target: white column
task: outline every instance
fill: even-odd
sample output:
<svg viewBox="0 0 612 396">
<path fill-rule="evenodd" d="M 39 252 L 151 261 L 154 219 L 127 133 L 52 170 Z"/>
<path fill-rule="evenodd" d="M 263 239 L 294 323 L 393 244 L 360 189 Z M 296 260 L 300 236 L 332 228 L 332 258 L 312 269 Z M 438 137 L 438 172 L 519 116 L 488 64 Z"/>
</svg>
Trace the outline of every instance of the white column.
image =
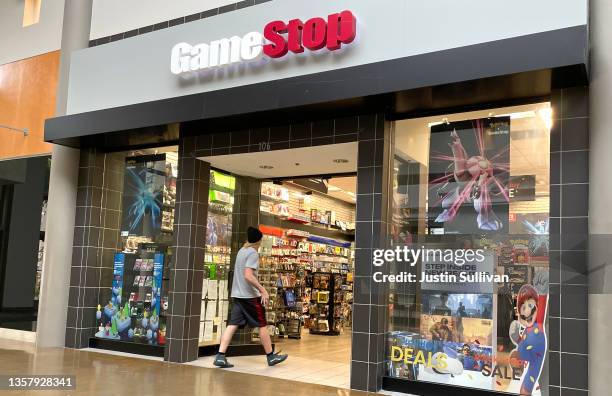
<svg viewBox="0 0 612 396">
<path fill-rule="evenodd" d="M 609 340 L 612 333 L 612 249 L 606 246 L 612 246 L 612 212 L 609 205 L 612 200 L 612 113 L 610 109 L 612 102 L 612 0 L 590 0 L 591 46 L 590 123 L 590 152 L 589 229 L 592 236 L 591 250 L 596 259 L 591 261 L 589 308 L 589 390 L 591 396 L 601 396 L 610 395 L 612 391 L 611 359 L 612 353 L 612 344 Z M 603 269 L 593 268 L 606 263 Z"/>
<path fill-rule="evenodd" d="M 37 345 L 43 347 L 64 347 L 64 341 L 71 269 L 78 172 L 80 150 L 54 145 L 52 152 L 52 162 L 50 176 L 45 245 L 45 256 L 42 276 L 40 298 L 37 323 Z M 56 116 L 64 115 L 66 110 L 71 51 L 88 47 L 91 18 L 92 0 L 65 0 L 61 56 L 57 96 Z"/>
</svg>

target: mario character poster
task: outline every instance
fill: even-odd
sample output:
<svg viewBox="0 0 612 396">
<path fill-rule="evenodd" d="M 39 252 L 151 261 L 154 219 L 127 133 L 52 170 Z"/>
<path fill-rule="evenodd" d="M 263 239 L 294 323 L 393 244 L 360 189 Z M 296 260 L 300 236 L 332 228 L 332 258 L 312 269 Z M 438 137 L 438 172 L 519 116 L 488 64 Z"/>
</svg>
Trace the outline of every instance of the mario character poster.
<svg viewBox="0 0 612 396">
<path fill-rule="evenodd" d="M 516 307 L 517 320 L 511 323 L 509 335 L 516 348 L 511 354 L 511 360 L 521 361 L 525 368 L 521 378 L 520 395 L 532 395 L 537 387 L 546 354 L 547 343 L 544 325 L 548 295 L 539 293 L 532 285 L 523 285 L 520 289 L 517 296 Z"/>
</svg>

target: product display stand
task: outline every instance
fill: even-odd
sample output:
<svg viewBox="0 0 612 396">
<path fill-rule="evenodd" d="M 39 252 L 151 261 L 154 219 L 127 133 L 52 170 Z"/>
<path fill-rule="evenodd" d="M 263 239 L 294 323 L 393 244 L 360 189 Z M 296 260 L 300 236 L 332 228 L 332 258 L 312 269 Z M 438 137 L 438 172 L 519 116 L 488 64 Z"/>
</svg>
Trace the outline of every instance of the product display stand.
<svg viewBox="0 0 612 396">
<path fill-rule="evenodd" d="M 278 317 L 275 324 L 279 331 L 279 336 L 297 339 L 301 339 L 301 328 L 302 322 L 299 313 L 301 304 L 295 301 L 298 295 L 301 293 L 302 287 L 301 281 L 296 278 L 288 285 L 283 285 L 282 279 L 283 275 L 281 277 L 277 283 L 277 294 L 280 298 L 276 299 L 276 313 Z M 288 270 L 285 276 L 292 280 L 292 276 L 297 275 L 295 269 Z"/>
<path fill-rule="evenodd" d="M 259 274 L 261 283 L 270 294 L 270 303 L 267 307 L 266 318 L 269 325 L 274 326 L 273 334 L 283 338 L 301 338 L 301 327 L 308 329 L 312 334 L 339 335 L 352 312 L 352 268 L 354 232 L 354 206 L 323 193 L 316 193 L 291 181 L 286 183 L 261 183 L 260 229 L 265 235 L 260 253 L 261 265 Z"/>
<path fill-rule="evenodd" d="M 259 273 L 262 284 L 270 294 L 270 303 L 266 314 L 268 323 L 275 327 L 275 334 L 284 338 L 301 338 L 301 326 L 313 330 L 313 334 L 338 335 L 346 322 L 346 318 L 350 317 L 352 297 L 352 273 L 350 269 L 352 258 L 351 244 L 311 235 L 306 232 L 293 229 L 285 230 L 278 228 L 260 225 L 266 235 L 261 254 L 262 265 Z"/>
<path fill-rule="evenodd" d="M 313 297 L 314 302 L 316 303 L 317 311 L 315 320 L 316 328 L 310 328 L 310 334 L 336 336 L 341 333 L 335 329 L 334 321 L 336 320 L 334 313 L 334 307 L 336 283 L 336 277 L 331 273 L 314 273 L 314 277 L 319 277 L 319 283 L 313 282 L 312 293 L 314 298 L 316 292 L 316 301 Z M 324 315 L 320 313 L 324 311 Z"/>
<path fill-rule="evenodd" d="M 164 275 L 164 266 L 167 256 L 167 246 L 150 243 L 139 244 L 138 253 L 115 253 L 114 275 L 111 300 L 103 307 L 99 306 L 96 315 L 98 322 L 98 331 L 95 336 L 102 339 L 152 345 L 164 345 L 166 341 L 166 330 L 165 315 L 167 307 L 167 296 L 161 293 L 166 290 L 167 279 Z"/>
</svg>

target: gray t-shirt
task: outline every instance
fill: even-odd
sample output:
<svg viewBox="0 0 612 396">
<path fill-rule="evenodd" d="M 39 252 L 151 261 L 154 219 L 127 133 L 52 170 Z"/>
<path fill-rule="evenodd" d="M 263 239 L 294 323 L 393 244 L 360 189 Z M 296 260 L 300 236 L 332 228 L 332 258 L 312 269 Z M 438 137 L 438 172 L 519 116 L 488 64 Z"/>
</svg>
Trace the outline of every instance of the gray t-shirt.
<svg viewBox="0 0 612 396">
<path fill-rule="evenodd" d="M 246 280 L 244 274 L 245 268 L 250 268 L 255 270 L 255 276 L 257 276 L 259 265 L 259 256 L 257 250 L 251 247 L 243 247 L 237 253 L 234 271 L 231 295 L 231 297 L 238 298 L 251 298 L 260 297 L 259 291 Z"/>
</svg>

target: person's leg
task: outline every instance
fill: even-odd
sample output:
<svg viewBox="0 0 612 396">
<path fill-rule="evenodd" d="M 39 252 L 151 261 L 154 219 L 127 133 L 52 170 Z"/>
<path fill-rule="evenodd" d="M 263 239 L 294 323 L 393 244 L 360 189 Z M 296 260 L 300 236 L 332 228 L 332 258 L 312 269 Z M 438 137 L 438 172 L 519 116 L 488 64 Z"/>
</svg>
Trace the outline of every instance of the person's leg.
<svg viewBox="0 0 612 396">
<path fill-rule="evenodd" d="M 222 335 L 220 343 L 219 352 L 225 354 L 227 350 L 232 338 L 238 327 L 237 325 L 230 325 L 226 327 L 225 331 Z"/>
<path fill-rule="evenodd" d="M 260 340 L 265 351 L 267 359 L 268 365 L 271 366 L 281 363 L 286 360 L 288 356 L 285 354 L 279 354 L 275 352 L 272 347 L 271 338 L 268 330 L 266 326 L 261 326 L 263 327 L 259 327 L 259 332 Z"/>
<path fill-rule="evenodd" d="M 270 354 L 273 350 L 272 349 L 271 337 L 266 326 L 264 326 L 259 328 L 259 334 L 262 345 L 266 354 Z"/>
<path fill-rule="evenodd" d="M 234 304 L 228 326 L 222 335 L 219 350 L 216 356 L 213 364 L 218 367 L 223 368 L 230 368 L 234 366 L 228 362 L 225 354 L 228 348 L 232 338 L 237 329 L 246 322 L 240 305 L 238 301 L 234 300 Z"/>
</svg>

